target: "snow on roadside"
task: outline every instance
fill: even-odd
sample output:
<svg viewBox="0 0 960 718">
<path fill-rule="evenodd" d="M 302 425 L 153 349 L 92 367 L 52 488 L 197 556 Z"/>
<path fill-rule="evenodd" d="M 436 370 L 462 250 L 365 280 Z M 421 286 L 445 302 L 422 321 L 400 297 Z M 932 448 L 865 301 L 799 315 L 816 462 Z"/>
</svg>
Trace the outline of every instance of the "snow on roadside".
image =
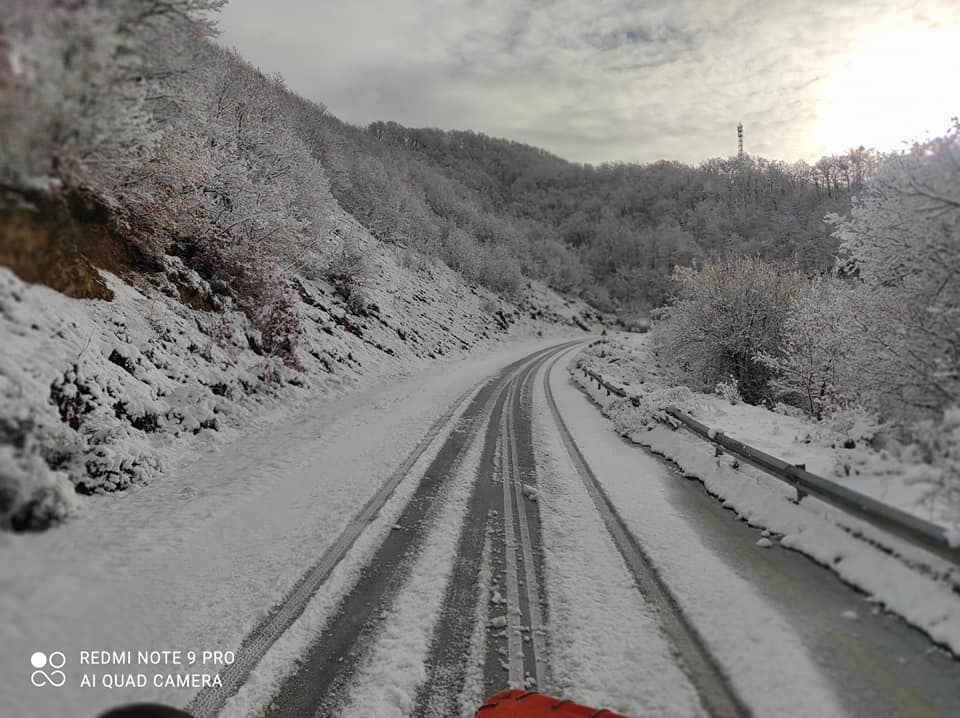
<svg viewBox="0 0 960 718">
<path fill-rule="evenodd" d="M 781 613 L 709 547 L 670 501 L 669 486 L 672 477 L 657 478 L 665 469 L 653 458 L 625 446 L 598 412 L 584 411 L 588 404 L 580 391 L 568 381 L 563 358 L 551 374 L 551 385 L 558 407 L 595 475 L 673 594 L 678 603 L 737 688 L 739 696 L 759 715 L 783 716 L 844 715 L 844 711 L 802 641 Z"/>
<path fill-rule="evenodd" d="M 572 369 L 574 380 L 590 394 L 619 433 L 675 462 L 686 475 L 701 480 L 709 491 L 753 525 L 778 534 L 781 545 L 801 551 L 839 575 L 845 581 L 870 595 L 874 601 L 923 631 L 934 640 L 960 656 L 960 597 L 957 593 L 958 570 L 950 564 L 810 497 L 797 504 L 794 489 L 754 468 L 727 456 L 716 457 L 713 446 L 694 434 L 658 421 L 648 406 L 634 407 L 630 402 L 609 396 L 580 372 Z M 781 416 L 757 407 L 718 407 L 727 400 L 688 392 L 681 405 L 703 422 L 716 426 L 716 417 L 749 416 L 738 424 L 720 422 L 719 427 L 734 437 L 776 455 L 791 446 L 789 458 L 815 471 L 823 468 L 824 456 L 838 450 L 796 441 L 784 428 L 804 420 Z M 621 372 L 610 383 L 623 385 L 630 394 L 642 392 L 657 401 L 668 397 L 670 390 L 656 384 L 654 370 L 645 376 L 641 387 L 635 375 L 624 383 L 624 357 L 620 356 Z M 907 498 L 910 488 L 900 492 L 873 490 L 877 498 L 897 496 L 916 512 L 919 505 Z M 866 479 L 852 488 L 866 491 L 872 483 Z M 643 364 L 626 371 L 644 372 Z M 862 535 L 880 548 L 854 536 Z M 810 459 L 802 452 L 810 446 Z"/>
<path fill-rule="evenodd" d="M 630 715 L 685 716 L 705 715 L 696 691 L 677 664 L 671 646 L 659 627 L 655 610 L 648 606 L 639 592 L 580 479 L 557 432 L 543 392 L 541 380 L 536 381 L 534 392 L 534 441 L 549 613 L 551 684 L 548 690 L 586 704 L 608 708 Z"/>
<path fill-rule="evenodd" d="M 928 466 L 898 460 L 893 446 L 875 449 L 871 444 L 877 427 L 865 425 L 863 417 L 850 412 L 842 412 L 821 422 L 813 421 L 799 410 L 786 407 L 776 412 L 717 394 L 690 391 L 685 387 L 670 386 L 659 366 L 662 360 L 650 351 L 648 334 L 621 334 L 585 352 L 582 358 L 591 369 L 632 395 L 647 396 L 658 404 L 673 402 L 716 432 L 735 438 L 790 463 L 803 464 L 807 470 L 883 502 L 948 528 L 955 527 L 950 508 L 938 493 Z"/>
</svg>

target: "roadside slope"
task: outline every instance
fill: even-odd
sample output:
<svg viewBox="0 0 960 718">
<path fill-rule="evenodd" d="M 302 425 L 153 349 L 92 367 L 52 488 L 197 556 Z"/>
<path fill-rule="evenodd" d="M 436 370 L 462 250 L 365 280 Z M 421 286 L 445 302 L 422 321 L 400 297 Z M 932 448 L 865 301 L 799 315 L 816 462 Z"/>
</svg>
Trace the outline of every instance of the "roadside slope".
<svg viewBox="0 0 960 718">
<path fill-rule="evenodd" d="M 541 286 L 530 285 L 513 302 L 501 299 L 439 263 L 410 268 L 402 253 L 371 238 L 351 217 L 338 214 L 344 237 L 363 253 L 365 266 L 362 288 L 348 295 L 320 273 L 292 270 L 285 280 L 294 299 L 283 315 L 258 327 L 231 301 L 174 256 L 165 255 L 151 271 L 130 265 L 99 268 L 108 299 L 72 298 L 41 285 L 28 284 L 0 266 L 0 446 L 0 529 L 41 530 L 74 513 L 84 501 L 75 496 L 122 489 L 160 477 L 171 460 L 192 446 L 227 437 L 265 410 L 339 392 L 382 376 L 399 375 L 444 356 L 462 356 L 481 346 L 490 346 L 569 323 L 586 305 L 565 300 Z M 282 356 L 265 348 L 279 342 L 270 332 L 300 337 Z M 336 253 L 338 240 L 314 249 L 318 262 Z"/>
</svg>

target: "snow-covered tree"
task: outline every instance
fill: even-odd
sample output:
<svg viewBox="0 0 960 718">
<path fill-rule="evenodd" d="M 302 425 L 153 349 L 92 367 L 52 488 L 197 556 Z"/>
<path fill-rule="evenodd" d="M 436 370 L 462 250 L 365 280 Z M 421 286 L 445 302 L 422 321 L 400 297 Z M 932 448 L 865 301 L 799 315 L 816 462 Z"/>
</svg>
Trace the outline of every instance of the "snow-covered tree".
<svg viewBox="0 0 960 718">
<path fill-rule="evenodd" d="M 817 419 L 835 410 L 850 407 L 863 401 L 862 374 L 857 370 L 862 343 L 857 324 L 852 315 L 860 304 L 859 287 L 850 282 L 830 277 L 818 277 L 800 290 L 790 303 L 789 311 L 783 322 L 781 343 L 776 354 L 759 353 L 756 359 L 774 372 L 769 384 L 778 398 L 802 408 Z"/>
<path fill-rule="evenodd" d="M 0 27 L 10 77 L 9 86 L 3 97 L 4 142 L 0 144 L 0 171 L 5 181 L 14 183 L 53 177 L 75 184 L 91 180 L 104 187 L 118 184 L 123 173 L 148 159 L 159 134 L 149 106 L 160 92 L 166 67 L 159 66 L 152 48 L 159 47 L 167 40 L 191 34 L 208 34 L 213 29 L 206 14 L 222 5 L 224 0 L 103 0 L 70 4 L 54 0 L 6 1 Z"/>
<path fill-rule="evenodd" d="M 855 204 L 847 221 L 834 218 L 845 255 L 865 286 L 864 302 L 853 316 L 864 339 L 864 353 L 874 358 L 867 378 L 883 398 L 888 413 L 905 420 L 914 415 L 934 414 L 960 402 L 960 125 L 956 125 L 946 136 L 914 145 L 910 151 L 888 161 L 884 172 Z"/>
<path fill-rule="evenodd" d="M 723 262 L 706 262 L 701 269 L 682 267 L 675 271 L 676 295 L 664 310 L 654 332 L 659 352 L 664 361 L 673 364 L 677 377 L 698 386 L 713 387 L 719 382 L 734 379 L 745 401 L 755 403 L 772 398 L 768 383 L 773 373 L 768 364 L 757 359 L 758 355 L 777 356 L 784 340 L 784 329 L 793 301 L 802 285 L 802 277 L 795 271 L 768 264 L 757 258 L 740 258 Z"/>
</svg>

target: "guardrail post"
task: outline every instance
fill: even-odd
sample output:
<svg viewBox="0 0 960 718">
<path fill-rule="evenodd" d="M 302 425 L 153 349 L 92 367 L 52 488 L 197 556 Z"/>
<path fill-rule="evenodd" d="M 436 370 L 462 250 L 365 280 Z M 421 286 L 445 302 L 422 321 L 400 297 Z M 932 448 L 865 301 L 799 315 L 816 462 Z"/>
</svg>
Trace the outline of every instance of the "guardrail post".
<svg viewBox="0 0 960 718">
<path fill-rule="evenodd" d="M 793 485 L 796 492 L 796 497 L 793 503 L 798 504 L 809 494 L 804 490 L 799 482 L 794 482 Z M 806 464 L 796 464 L 791 467 L 805 471 L 806 469 Z M 792 477 L 793 471 L 788 469 L 788 472 Z"/>
</svg>

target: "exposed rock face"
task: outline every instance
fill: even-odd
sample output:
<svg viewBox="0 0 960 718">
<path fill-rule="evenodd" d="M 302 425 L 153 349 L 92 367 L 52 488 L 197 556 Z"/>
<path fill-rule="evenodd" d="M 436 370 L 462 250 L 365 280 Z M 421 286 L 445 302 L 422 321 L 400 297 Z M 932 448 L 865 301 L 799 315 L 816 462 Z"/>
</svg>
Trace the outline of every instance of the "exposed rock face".
<svg viewBox="0 0 960 718">
<path fill-rule="evenodd" d="M 155 261 L 111 229 L 107 210 L 82 197 L 37 193 L 7 193 L 0 196 L 0 264 L 9 267 L 24 281 L 46 285 L 70 297 L 112 300 L 113 294 L 97 269 L 106 269 L 120 276 L 127 276 L 131 270 L 148 271 L 160 269 Z"/>
</svg>

